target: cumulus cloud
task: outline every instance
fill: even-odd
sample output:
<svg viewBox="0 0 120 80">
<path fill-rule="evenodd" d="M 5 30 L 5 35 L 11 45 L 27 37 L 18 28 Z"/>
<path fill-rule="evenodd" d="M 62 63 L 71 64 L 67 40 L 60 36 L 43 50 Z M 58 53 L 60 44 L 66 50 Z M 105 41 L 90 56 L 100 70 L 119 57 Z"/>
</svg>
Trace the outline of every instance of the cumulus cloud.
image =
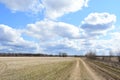
<svg viewBox="0 0 120 80">
<path fill-rule="evenodd" d="M 79 39 L 76 40 L 74 39 L 62 38 L 62 39 L 51 41 L 44 42 L 40 44 L 44 49 L 44 51 L 48 52 L 49 54 L 49 52 L 52 53 L 67 52 L 70 54 L 70 53 L 74 53 L 79 52 L 79 51 L 84 49 L 83 45 L 82 47 L 81 44 L 82 46 L 82 41 Z"/>
<path fill-rule="evenodd" d="M 82 24 L 81 27 L 85 32 L 86 34 L 87 32 L 87 36 L 88 35 L 94 36 L 104 34 L 108 31 L 114 28 L 114 24 L 116 21 L 116 16 L 114 14 L 104 13 L 92 13 L 88 15 L 84 20 L 83 22 L 82 20 Z"/>
<path fill-rule="evenodd" d="M 3 51 L 8 52 L 6 51 L 11 52 L 28 52 L 26 51 L 30 52 L 28 51 L 34 52 L 36 52 L 34 51 L 38 49 L 38 45 L 33 42 L 32 42 L 25 40 L 21 37 L 21 33 L 19 31 L 12 28 L 6 25 L 0 24 L 0 33 L 1 31 L 0 38 L 0 51 L 2 52 Z"/>
<path fill-rule="evenodd" d="M 17 32 L 17 30 L 11 28 L 11 27 L 4 25 L 1 24 L 0 27 L 0 33 L 1 31 L 0 37 L 0 41 L 12 41 L 10 42 L 15 41 L 19 38 L 20 34 L 21 33 Z"/>
<path fill-rule="evenodd" d="M 120 38 L 117 37 L 120 35 L 118 31 L 117 33 L 110 32 L 115 29 L 114 26 L 115 28 L 114 24 L 116 21 L 116 16 L 114 14 L 104 13 L 92 13 L 88 15 L 81 24 L 80 27 L 83 31 L 82 38 L 80 38 L 84 40 L 82 41 L 81 46 L 85 48 L 83 50 L 87 51 L 88 50 L 95 50 L 99 53 L 97 54 L 101 54 L 102 51 L 102 56 L 105 52 L 106 54 L 104 55 L 108 54 L 108 53 L 110 50 L 114 50 L 118 49 L 120 45 L 119 44 Z M 107 40 L 106 38 L 107 36 Z"/>
<path fill-rule="evenodd" d="M 53 39 L 58 37 L 69 38 L 79 38 L 80 36 L 80 32 L 79 28 L 73 25 L 62 22 L 57 22 L 46 20 L 42 21 L 39 21 L 34 24 L 28 24 L 27 27 L 27 31 L 26 32 L 27 34 L 32 36 L 36 38 L 45 40 L 46 38 L 46 40 L 49 39 Z"/>
<path fill-rule="evenodd" d="M 120 37 L 118 36 L 120 36 L 120 32 L 112 32 L 114 33 L 110 33 L 111 39 L 109 40 L 109 44 L 110 43 L 112 48 L 114 49 L 112 50 L 119 50 L 120 48 L 120 43 L 119 45 L 120 41 Z"/>
<path fill-rule="evenodd" d="M 120 38 L 118 36 L 120 36 L 120 32 L 112 32 L 112 33 L 109 33 L 106 35 L 107 36 L 107 38 L 104 39 L 104 38 L 99 38 L 99 39 L 92 39 L 92 40 L 89 40 L 84 43 L 91 43 L 89 45 L 85 45 L 86 48 L 87 48 L 86 50 L 88 49 L 89 50 L 93 49 L 93 50 L 96 49 L 99 54 L 103 55 L 104 54 L 104 55 L 108 55 L 110 50 L 112 50 L 112 51 L 119 51 L 120 50 L 120 44 L 119 43 L 120 43 Z M 116 53 L 113 54 L 116 55 Z M 108 37 L 110 37 L 108 38 Z M 84 45 L 84 44 L 83 44 Z"/>
<path fill-rule="evenodd" d="M 5 4 L 7 8 L 8 8 L 14 12 L 19 11 L 26 12 L 24 11 L 36 13 L 40 12 L 43 7 L 43 6 L 40 2 L 39 0 L 0 0 L 0 4 L 1 3 Z"/>
<path fill-rule="evenodd" d="M 81 41 L 80 40 L 76 40 L 72 39 L 74 40 L 70 39 L 64 38 L 60 40 L 59 40 L 56 42 L 55 42 L 53 46 L 60 45 L 60 46 L 63 45 L 68 48 L 72 48 L 76 50 L 80 50 L 80 46 L 81 42 L 80 44 Z M 62 48 L 62 47 L 61 46 L 61 48 Z M 64 48 L 63 47 L 63 49 L 64 49 Z"/>
<path fill-rule="evenodd" d="M 71 12 L 75 12 L 80 10 L 84 7 L 87 7 L 88 0 L 68 0 L 70 1 L 66 0 L 42 0 L 44 6 L 46 10 L 45 13 L 46 13 L 46 17 L 51 19 L 55 19 L 64 15 L 65 14 L 67 14 Z"/>
<path fill-rule="evenodd" d="M 87 5 L 89 0 L 75 0 L 77 1 L 72 0 L 68 1 L 69 0 L 0 0 L 0 3 L 2 3 L 8 8 L 14 12 L 19 11 L 26 12 L 39 13 L 40 11 L 44 11 L 46 16 L 46 18 L 55 19 L 64 15 L 65 14 L 78 11 L 82 9 L 83 7 L 87 7 L 89 5 Z"/>
<path fill-rule="evenodd" d="M 94 40 L 93 44 L 92 42 L 94 48 L 98 50 L 99 51 L 104 51 L 104 53 L 103 53 L 99 53 L 103 55 L 104 54 L 106 55 L 107 54 L 108 56 L 109 52 L 109 51 L 113 50 L 111 51 L 115 51 L 119 50 L 120 44 L 119 46 L 120 39 L 118 40 L 117 38 L 117 40 L 114 38 L 110 38 L 112 39 L 106 39 Z M 116 56 L 116 53 L 115 54 Z"/>
<path fill-rule="evenodd" d="M 120 38 L 117 36 L 120 36 L 120 32 L 113 33 L 109 32 L 111 34 L 108 34 L 106 33 L 114 28 L 114 24 L 116 21 L 116 17 L 114 14 L 106 13 L 92 13 L 87 16 L 81 23 L 80 28 L 71 24 L 65 23 L 66 22 L 52 21 L 58 18 L 63 16 L 63 15 L 79 11 L 80 10 L 84 7 L 87 7 L 88 5 L 89 0 L 42 0 L 0 0 L 0 3 L 4 4 L 5 6 L 14 12 L 18 11 L 25 12 L 39 13 L 42 9 L 43 10 L 44 18 L 44 20 L 40 21 L 36 21 L 36 22 L 32 24 L 28 24 L 26 29 L 24 29 L 23 33 L 22 33 L 18 30 L 6 25 L 0 24 L 0 52 L 26 52 L 44 52 L 44 51 L 48 53 L 50 52 L 52 53 L 65 52 L 72 53 L 90 50 L 91 49 L 95 49 L 99 51 L 112 50 L 110 49 L 114 50 L 119 49 L 120 45 L 119 46 L 120 40 Z M 29 39 L 27 40 L 24 39 L 22 35 L 23 34 L 27 35 L 26 39 L 27 39 L 29 35 L 31 39 L 35 38 L 35 42 L 29 41 Z M 107 38 L 110 37 L 110 39 L 103 39 L 105 38 L 100 39 L 99 36 L 106 34 Z M 37 38 L 37 42 L 36 40 Z"/>
</svg>

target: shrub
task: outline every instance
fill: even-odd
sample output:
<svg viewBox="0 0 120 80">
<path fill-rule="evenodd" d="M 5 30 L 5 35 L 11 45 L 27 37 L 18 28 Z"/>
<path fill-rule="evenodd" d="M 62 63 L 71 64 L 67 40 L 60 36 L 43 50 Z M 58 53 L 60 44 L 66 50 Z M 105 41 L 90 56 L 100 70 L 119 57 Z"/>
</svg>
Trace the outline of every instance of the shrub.
<svg viewBox="0 0 120 80">
<path fill-rule="evenodd" d="M 67 53 L 61 53 L 60 51 L 59 56 L 60 57 L 67 57 Z"/>
<path fill-rule="evenodd" d="M 96 59 L 96 52 L 94 51 L 90 51 L 88 52 L 87 52 L 85 56 L 90 59 Z"/>
</svg>

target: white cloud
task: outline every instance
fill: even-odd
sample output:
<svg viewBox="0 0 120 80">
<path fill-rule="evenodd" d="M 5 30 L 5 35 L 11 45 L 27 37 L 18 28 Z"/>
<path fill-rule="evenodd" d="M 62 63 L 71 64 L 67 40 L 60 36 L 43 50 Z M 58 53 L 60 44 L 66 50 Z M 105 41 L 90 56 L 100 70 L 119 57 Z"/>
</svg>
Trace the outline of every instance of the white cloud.
<svg viewBox="0 0 120 80">
<path fill-rule="evenodd" d="M 85 32 L 87 35 L 94 36 L 104 34 L 108 31 L 114 28 L 114 24 L 116 20 L 116 16 L 114 14 L 104 13 L 92 13 L 88 15 L 84 20 L 83 22 L 82 20 L 82 24 L 81 27 Z"/>
<path fill-rule="evenodd" d="M 27 29 L 26 33 L 29 35 L 39 39 L 45 40 L 46 38 L 46 40 L 49 39 L 54 39 L 59 37 L 68 38 L 79 38 L 80 36 L 80 32 L 79 28 L 73 25 L 62 22 L 57 22 L 46 20 L 42 21 L 39 21 L 34 24 L 29 24 L 27 25 Z"/>
<path fill-rule="evenodd" d="M 19 31 L 12 28 L 6 25 L 0 24 L 0 33 L 1 31 L 0 38 L 0 52 L 5 52 L 3 51 L 8 52 L 6 51 L 11 52 L 31 52 L 29 51 L 34 52 L 38 49 L 40 49 L 36 43 L 25 40 L 21 37 L 21 33 Z"/>
<path fill-rule="evenodd" d="M 55 19 L 64 15 L 65 14 L 67 14 L 71 12 L 75 12 L 81 10 L 82 8 L 87 6 L 88 0 L 68 0 L 70 1 L 66 0 L 42 0 L 44 6 L 46 10 L 45 13 L 46 13 L 46 17 L 51 19 Z"/>
<path fill-rule="evenodd" d="M 110 36 L 115 39 L 120 39 L 119 35 L 120 37 L 120 32 L 112 32 L 114 33 L 110 33 Z"/>
<path fill-rule="evenodd" d="M 76 40 L 74 39 L 62 38 L 62 39 L 50 41 L 47 41 L 39 44 L 45 49 L 43 50 L 47 53 L 53 53 L 66 52 L 70 54 L 74 54 L 73 53 L 75 54 L 80 52 L 79 51 L 84 49 L 84 47 L 82 45 L 82 41 L 79 39 Z"/>
<path fill-rule="evenodd" d="M 7 8 L 8 8 L 14 12 L 19 11 L 25 12 L 25 11 L 29 12 L 36 13 L 40 12 L 43 7 L 43 6 L 40 2 L 39 0 L 0 0 L 1 3 L 5 4 Z"/>
<path fill-rule="evenodd" d="M 90 14 L 84 19 L 83 24 L 87 24 L 85 23 L 95 25 L 99 24 L 103 24 L 115 22 L 116 20 L 116 16 L 112 14 L 106 13 L 92 13 Z"/>
<path fill-rule="evenodd" d="M 110 50 L 115 51 L 119 51 L 120 49 L 120 43 L 119 45 L 120 41 L 120 37 L 118 36 L 120 36 L 120 32 L 112 32 L 114 33 L 110 33 L 105 36 L 109 37 L 111 38 L 106 39 L 103 38 L 99 39 L 95 39 L 87 41 L 86 43 L 90 43 L 89 42 L 92 44 L 85 46 L 85 47 L 89 46 L 89 49 L 95 49 L 98 51 L 96 52 L 101 52 L 102 50 L 102 53 L 98 53 L 103 55 L 104 53 L 106 55 L 107 54 L 108 55 Z M 116 53 L 113 54 L 116 55 Z"/>
<path fill-rule="evenodd" d="M 16 30 L 11 28 L 11 27 L 4 25 L 1 24 L 0 27 L 0 33 L 1 31 L 0 37 L 0 41 L 12 41 L 10 42 L 15 41 L 16 41 L 20 38 L 21 40 L 20 35 L 20 33 Z"/>
<path fill-rule="evenodd" d="M 26 40 L 23 38 L 22 33 L 18 30 L 13 28 L 6 25 L 0 24 L 0 52 L 8 51 L 9 52 L 45 52 L 43 51 L 50 52 L 60 52 L 60 51 L 73 53 L 74 54 L 75 52 L 86 51 L 91 49 L 95 49 L 99 51 L 106 51 L 119 49 L 120 45 L 119 46 L 120 40 L 119 35 L 120 37 L 120 32 L 113 33 L 109 32 L 111 34 L 108 34 L 106 33 L 114 28 L 114 24 L 116 21 L 116 17 L 114 14 L 106 13 L 92 13 L 87 16 L 82 22 L 79 29 L 78 26 L 74 26 L 74 25 L 63 22 L 55 21 L 51 21 L 53 20 L 63 16 L 63 15 L 79 11 L 80 10 L 84 7 L 88 7 L 88 2 L 89 0 L 44 0 L 0 0 L 0 3 L 2 3 L 8 8 L 14 12 L 18 11 L 25 12 L 39 13 L 42 9 L 43 11 L 44 16 L 44 20 L 40 21 L 36 21 L 36 23 L 30 24 L 28 24 L 26 29 L 24 29 L 25 36 L 27 33 L 27 35 L 26 39 L 28 38 L 28 40 Z M 105 34 L 106 34 L 107 38 L 109 37 L 110 39 L 99 38 Z M 29 37 L 33 39 L 34 37 L 36 42 L 29 41 L 28 35 Z"/>
<path fill-rule="evenodd" d="M 67 47 L 67 48 L 71 48 L 72 50 L 72 48 L 76 50 L 80 50 L 81 46 L 80 48 L 81 42 L 81 40 L 76 40 L 72 39 L 74 40 L 70 39 L 64 38 L 60 40 L 59 40 L 53 44 L 55 45 L 53 46 L 59 45 L 63 45 Z M 62 48 L 62 47 L 61 46 L 61 48 Z M 64 48 L 63 47 L 63 49 L 64 49 Z"/>
<path fill-rule="evenodd" d="M 110 34 L 111 38 L 109 42 L 110 42 L 111 46 L 113 49 L 114 50 L 118 50 L 119 49 L 120 51 L 120 43 L 119 45 L 120 41 L 120 37 L 118 36 L 120 36 L 120 32 L 114 32 Z"/>
<path fill-rule="evenodd" d="M 89 0 L 86 0 L 84 4 L 86 8 L 87 6 L 88 8 L 88 4 Z"/>
<path fill-rule="evenodd" d="M 70 12 L 75 12 L 80 10 L 84 7 L 87 7 L 88 5 L 88 1 L 90 0 L 75 0 L 77 1 L 72 0 L 68 1 L 69 0 L 0 0 L 0 3 L 2 3 L 8 8 L 14 12 L 19 11 L 25 12 L 36 13 L 34 14 L 41 12 L 39 11 L 43 11 L 45 12 L 45 16 L 46 18 L 55 19 L 64 15 L 65 14 L 72 13 Z"/>
</svg>

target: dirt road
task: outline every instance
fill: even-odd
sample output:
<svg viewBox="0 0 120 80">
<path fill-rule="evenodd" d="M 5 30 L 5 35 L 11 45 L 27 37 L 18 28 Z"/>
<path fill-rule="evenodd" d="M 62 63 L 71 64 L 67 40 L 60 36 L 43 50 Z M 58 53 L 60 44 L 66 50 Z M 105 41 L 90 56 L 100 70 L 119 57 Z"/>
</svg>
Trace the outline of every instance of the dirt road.
<svg viewBox="0 0 120 80">
<path fill-rule="evenodd" d="M 105 80 L 102 76 L 98 76 L 85 62 L 83 59 L 78 58 L 77 60 L 76 58 L 76 64 L 72 72 L 69 80 Z"/>
<path fill-rule="evenodd" d="M 72 72 L 69 80 L 80 80 L 81 79 L 80 72 L 80 68 L 79 59 L 76 59 L 76 63 L 74 68 Z"/>
</svg>

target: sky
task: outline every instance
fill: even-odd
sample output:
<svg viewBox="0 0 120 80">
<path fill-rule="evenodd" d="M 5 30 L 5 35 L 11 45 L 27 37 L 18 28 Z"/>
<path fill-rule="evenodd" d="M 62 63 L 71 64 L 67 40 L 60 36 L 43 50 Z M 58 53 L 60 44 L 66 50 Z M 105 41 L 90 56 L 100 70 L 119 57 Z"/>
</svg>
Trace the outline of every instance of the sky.
<svg viewBox="0 0 120 80">
<path fill-rule="evenodd" d="M 119 7 L 120 0 L 68 0 L 16 0 L 0 0 L 0 52 L 10 52 L 19 53 L 17 52 L 26 53 L 42 53 L 53 54 L 57 54 L 60 52 L 65 52 L 71 55 L 82 55 L 91 50 L 96 51 L 97 54 L 102 55 L 106 55 L 111 51 L 115 51 L 115 52 L 120 50 L 120 25 L 119 20 L 120 22 L 120 17 L 119 13 L 120 9 Z"/>
</svg>

